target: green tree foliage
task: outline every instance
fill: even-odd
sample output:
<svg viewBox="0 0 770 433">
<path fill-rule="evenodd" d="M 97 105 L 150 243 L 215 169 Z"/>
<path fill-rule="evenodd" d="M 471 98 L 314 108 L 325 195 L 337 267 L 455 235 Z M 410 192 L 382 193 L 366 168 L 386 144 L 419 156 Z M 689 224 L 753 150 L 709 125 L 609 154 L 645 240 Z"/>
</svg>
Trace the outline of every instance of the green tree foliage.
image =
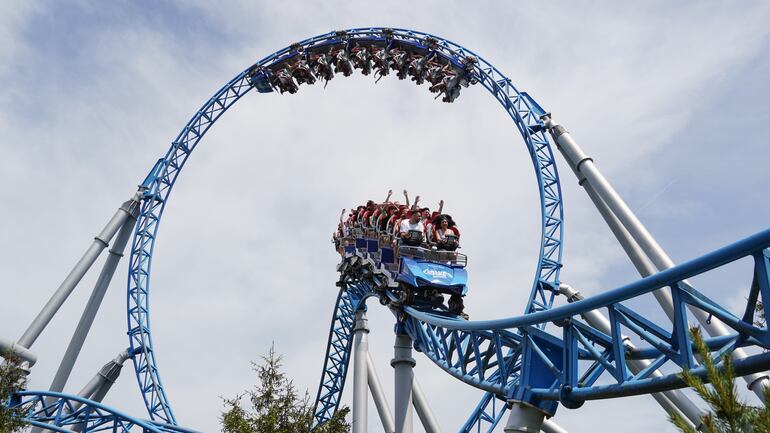
<svg viewBox="0 0 770 433">
<path fill-rule="evenodd" d="M 313 420 L 312 406 L 307 391 L 301 399 L 292 383 L 281 370 L 281 356 L 275 354 L 274 346 L 271 347 L 267 356 L 263 356 L 261 364 L 252 363 L 258 381 L 254 388 L 232 399 L 224 399 L 225 409 L 220 418 L 223 433 L 310 433 Z M 350 409 L 340 408 L 330 421 L 315 429 L 313 433 L 348 433 L 351 429 L 345 418 Z M 244 398 L 247 402 L 244 408 Z"/>
<path fill-rule="evenodd" d="M 735 375 L 730 356 L 726 355 L 722 357 L 721 365 L 717 366 L 711 358 L 710 353 L 703 339 L 699 329 L 695 328 L 692 332 L 694 347 L 700 355 L 707 373 L 706 377 L 710 385 L 706 385 L 699 377 L 693 375 L 688 371 L 683 372 L 682 379 L 707 403 L 709 410 L 702 418 L 702 425 L 701 430 L 707 433 L 770 433 L 770 405 L 760 408 L 748 405 L 740 400 L 735 383 Z M 685 433 L 697 433 L 680 414 L 675 414 L 669 419 L 679 430 Z M 765 401 L 770 401 L 770 391 L 765 390 Z"/>
<path fill-rule="evenodd" d="M 26 379 L 26 375 L 20 364 L 20 360 L 14 353 L 1 353 L 2 357 L 0 360 L 0 432 L 7 433 L 12 433 L 21 432 L 26 426 L 22 420 L 24 412 L 21 406 L 11 409 L 7 406 L 13 394 L 19 391 L 24 387 Z M 6 358 L 3 363 L 2 358 Z"/>
</svg>

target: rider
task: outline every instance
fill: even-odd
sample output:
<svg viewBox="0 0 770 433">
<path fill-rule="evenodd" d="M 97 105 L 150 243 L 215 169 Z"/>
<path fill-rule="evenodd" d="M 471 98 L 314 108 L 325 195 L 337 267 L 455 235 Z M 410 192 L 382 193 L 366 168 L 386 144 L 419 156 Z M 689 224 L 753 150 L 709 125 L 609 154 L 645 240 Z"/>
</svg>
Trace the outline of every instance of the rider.
<svg viewBox="0 0 770 433">
<path fill-rule="evenodd" d="M 424 227 L 421 223 L 421 212 L 418 210 L 412 210 L 409 214 L 409 218 L 402 221 L 399 228 L 399 234 L 403 243 L 413 246 L 418 246 L 422 243 L 424 236 Z M 417 235 L 413 234 L 417 231 Z"/>
<path fill-rule="evenodd" d="M 434 219 L 434 226 L 436 226 L 435 232 L 435 240 L 439 248 L 453 251 L 459 247 L 459 231 L 456 229 L 455 224 L 450 215 L 442 214 Z"/>
</svg>

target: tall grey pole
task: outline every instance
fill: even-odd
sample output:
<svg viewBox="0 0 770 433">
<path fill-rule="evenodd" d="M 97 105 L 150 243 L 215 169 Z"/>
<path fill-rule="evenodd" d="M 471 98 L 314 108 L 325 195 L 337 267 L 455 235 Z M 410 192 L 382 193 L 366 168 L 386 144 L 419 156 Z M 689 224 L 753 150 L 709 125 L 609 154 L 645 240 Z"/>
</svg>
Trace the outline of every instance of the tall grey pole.
<svg viewBox="0 0 770 433">
<path fill-rule="evenodd" d="M 650 276 L 657 271 L 636 242 L 593 188 L 577 170 L 574 164 L 568 160 L 568 164 L 578 179 L 578 184 L 582 186 L 597 209 L 642 277 Z M 653 398 L 669 413 L 679 412 L 695 427 L 700 428 L 702 413 L 698 407 L 680 391 L 672 390 L 662 393 L 652 393 Z M 583 314 L 584 318 L 592 326 L 609 335 L 611 334 L 611 326 L 608 319 L 598 311 L 594 310 Z M 673 303 L 670 292 L 660 289 L 653 293 L 669 318 L 673 323 Z M 570 302 L 584 298 L 581 294 L 567 285 L 562 284 L 559 288 L 559 292 L 565 295 Z M 649 361 L 643 360 L 629 361 L 629 369 L 635 373 L 649 366 Z M 632 351 L 634 347 L 627 338 L 623 344 Z M 652 376 L 661 376 L 661 372 L 655 371 Z"/>
<path fill-rule="evenodd" d="M 412 390 L 413 368 L 417 363 L 412 357 L 412 340 L 406 333 L 397 333 L 394 346 L 394 357 L 391 362 L 391 365 L 394 369 L 395 393 L 394 403 L 395 421 L 395 433 L 412 433 L 413 429 L 412 396 Z"/>
<path fill-rule="evenodd" d="M 544 421 L 545 413 L 539 409 L 527 403 L 518 401 L 510 401 L 511 406 L 509 416 L 503 432 L 510 433 L 540 433 Z"/>
<path fill-rule="evenodd" d="M 443 433 L 428 403 L 428 401 L 423 391 L 416 378 L 417 377 L 413 377 L 412 387 L 413 391 L 413 399 L 414 407 L 426 433 Z"/>
<path fill-rule="evenodd" d="M 352 433 L 366 433 L 368 426 L 368 375 L 367 371 L 368 337 L 369 330 L 365 310 L 356 310 L 353 331 L 353 348 L 354 352 L 353 365 L 354 384 L 353 393 L 352 422 Z"/>
<path fill-rule="evenodd" d="M 127 349 L 120 353 L 112 360 L 103 366 L 90 382 L 78 393 L 78 396 L 101 403 L 108 392 L 119 376 L 124 363 L 131 355 Z M 81 432 L 85 426 L 84 424 L 77 424 L 71 429 L 75 432 Z M 76 411 L 83 405 L 81 403 L 76 403 L 71 410 Z M 30 433 L 34 433 L 39 432 L 38 428 L 33 428 Z"/>
<path fill-rule="evenodd" d="M 12 353 L 19 357 L 23 361 L 28 363 L 28 367 L 33 366 L 37 361 L 37 356 L 27 348 L 23 347 L 17 343 L 1 338 L 0 339 L 0 358 L 4 353 L 8 352 Z"/>
<path fill-rule="evenodd" d="M 658 270 L 664 270 L 673 267 L 674 263 L 646 228 L 598 169 L 591 158 L 580 148 L 565 128 L 555 122 L 547 115 L 542 118 L 564 157 L 575 167 L 578 174 L 584 176 L 586 180 L 636 242 Z M 717 319 L 712 317 L 702 310 L 688 306 L 690 311 L 709 335 L 714 336 L 728 335 L 729 331 L 724 324 Z M 756 373 L 743 377 L 749 387 L 763 402 L 765 399 L 765 390 L 770 383 L 767 375 Z M 748 355 L 741 349 L 735 349 L 732 355 L 734 359 L 744 359 Z M 659 299 L 661 305 L 665 304 Z"/>
<path fill-rule="evenodd" d="M 592 186 L 587 180 L 578 170 L 572 161 L 566 160 L 578 180 L 578 184 L 583 187 L 585 191 L 599 212 L 638 272 L 643 277 L 651 275 L 657 272 L 657 270 L 641 248 L 607 205 L 597 193 Z M 673 300 L 670 293 L 663 289 L 659 289 L 653 292 L 653 294 L 670 321 L 674 320 Z"/>
<path fill-rule="evenodd" d="M 123 256 L 123 252 L 133 231 L 139 209 L 138 203 L 134 204 L 128 219 L 121 228 L 111 249 L 86 306 L 50 387 L 52 392 L 62 392 L 64 388 L 89 332 L 120 260 Z"/>
<path fill-rule="evenodd" d="M 565 429 L 549 419 L 545 419 L 542 424 L 541 429 L 543 433 L 569 433 Z"/>
<path fill-rule="evenodd" d="M 388 404 L 373 362 L 370 353 L 367 351 L 367 368 L 369 388 L 376 407 L 385 433 L 395 433 L 395 426 L 392 413 Z"/>
<path fill-rule="evenodd" d="M 95 237 L 94 241 L 61 284 L 18 341 L 20 345 L 26 348 L 30 348 L 91 266 L 100 254 L 107 246 L 116 233 L 130 217 L 133 207 L 140 199 L 138 192 L 132 199 L 124 203 L 116 212 L 101 232 Z"/>
</svg>

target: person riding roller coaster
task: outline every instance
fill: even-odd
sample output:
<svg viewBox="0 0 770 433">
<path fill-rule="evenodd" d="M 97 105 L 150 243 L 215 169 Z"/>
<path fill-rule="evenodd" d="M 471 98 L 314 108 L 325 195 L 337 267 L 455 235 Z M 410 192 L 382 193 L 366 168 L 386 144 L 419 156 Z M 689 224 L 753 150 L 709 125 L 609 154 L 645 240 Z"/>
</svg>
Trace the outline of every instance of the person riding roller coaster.
<svg viewBox="0 0 770 433">
<path fill-rule="evenodd" d="M 432 236 L 437 248 L 441 250 L 454 251 L 459 247 L 459 240 L 460 234 L 451 216 L 445 214 L 441 214 L 434 218 L 433 223 L 433 231 Z"/>
<path fill-rule="evenodd" d="M 333 240 L 340 255 L 346 260 L 352 253 L 376 269 L 390 282 L 385 284 L 399 297 L 397 303 L 404 305 L 416 305 L 466 318 L 463 299 L 467 291 L 466 255 L 455 252 L 459 247 L 459 231 L 452 217 L 443 213 L 444 202 L 440 200 L 438 210 L 433 212 L 427 207 L 419 206 L 421 196 L 416 196 L 412 203 L 406 190 L 404 194 L 405 204 L 390 200 L 392 195 L 391 190 L 382 204 L 369 199 L 365 205 L 358 206 L 349 213 L 347 220 L 343 220 L 345 210 L 341 215 L 337 231 L 333 234 Z M 389 303 L 388 298 L 381 295 L 380 300 Z"/>
<path fill-rule="evenodd" d="M 424 237 L 424 226 L 421 224 L 422 214 L 421 210 L 411 210 L 408 215 L 408 219 L 402 220 L 399 229 L 399 234 L 402 244 L 410 246 L 419 246 L 423 243 Z"/>
</svg>

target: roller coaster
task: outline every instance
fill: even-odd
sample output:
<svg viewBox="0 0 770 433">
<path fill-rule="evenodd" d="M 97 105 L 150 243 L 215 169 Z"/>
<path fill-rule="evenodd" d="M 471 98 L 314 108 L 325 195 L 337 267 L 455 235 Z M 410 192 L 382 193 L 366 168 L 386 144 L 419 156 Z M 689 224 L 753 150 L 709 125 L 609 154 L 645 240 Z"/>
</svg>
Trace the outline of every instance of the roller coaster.
<svg viewBox="0 0 770 433">
<path fill-rule="evenodd" d="M 714 360 L 731 353 L 736 372 L 761 399 L 769 379 L 763 372 L 770 367 L 770 334 L 766 325 L 754 323 L 758 304 L 767 313 L 770 289 L 770 229 L 683 263 L 675 264 L 569 133 L 531 97 L 481 56 L 441 37 L 411 30 L 392 28 L 359 28 L 326 33 L 290 45 L 249 66 L 218 90 L 194 115 L 142 181 L 137 192 L 119 208 L 19 339 L 0 339 L 0 350 L 14 352 L 30 372 L 37 359 L 32 346 L 104 249 L 108 254 L 84 311 L 48 391 L 22 390 L 2 404 L 21 408 L 33 431 L 80 432 L 195 432 L 179 425 L 158 368 L 150 324 L 150 276 L 160 221 L 183 166 L 214 123 L 247 92 L 293 94 L 305 86 L 360 72 L 379 80 L 391 75 L 423 85 L 447 103 L 461 100 L 461 89 L 485 88 L 513 120 L 531 159 L 539 193 L 541 240 L 528 300 L 520 315 L 492 320 L 468 320 L 456 306 L 424 301 L 449 286 L 434 278 L 440 273 L 463 269 L 465 259 L 458 252 L 404 246 L 394 255 L 393 240 L 380 230 L 353 230 L 340 239 L 339 290 L 333 308 L 325 359 L 314 407 L 314 426 L 325 423 L 338 410 L 350 368 L 353 372 L 352 432 L 365 433 L 368 423 L 368 394 L 372 395 L 384 432 L 411 433 L 414 409 L 427 433 L 442 431 L 413 373 L 415 351 L 431 361 L 448 375 L 485 392 L 459 432 L 493 432 L 508 413 L 503 429 L 507 432 L 565 432 L 552 418 L 560 405 L 574 410 L 591 400 L 650 394 L 668 414 L 678 413 L 699 429 L 702 412 L 680 389 L 686 387 L 679 374 L 685 369 L 703 378 L 705 370 L 692 348 L 690 328 L 698 325 L 708 336 L 705 342 Z M 587 298 L 561 280 L 564 227 L 562 192 L 553 143 L 643 278 Z M 127 298 L 128 347 L 110 361 L 75 395 L 63 391 L 125 248 L 129 243 Z M 376 298 L 393 313 L 395 336 L 393 365 L 395 393 L 391 410 L 368 350 L 367 299 Z M 743 259 L 753 261 L 749 294 L 740 315 L 735 315 L 697 289 L 690 281 Z M 129 416 L 101 403 L 129 359 L 132 364 L 148 416 Z M 668 319 L 655 321 L 635 307 L 640 299 L 655 299 Z"/>
</svg>

